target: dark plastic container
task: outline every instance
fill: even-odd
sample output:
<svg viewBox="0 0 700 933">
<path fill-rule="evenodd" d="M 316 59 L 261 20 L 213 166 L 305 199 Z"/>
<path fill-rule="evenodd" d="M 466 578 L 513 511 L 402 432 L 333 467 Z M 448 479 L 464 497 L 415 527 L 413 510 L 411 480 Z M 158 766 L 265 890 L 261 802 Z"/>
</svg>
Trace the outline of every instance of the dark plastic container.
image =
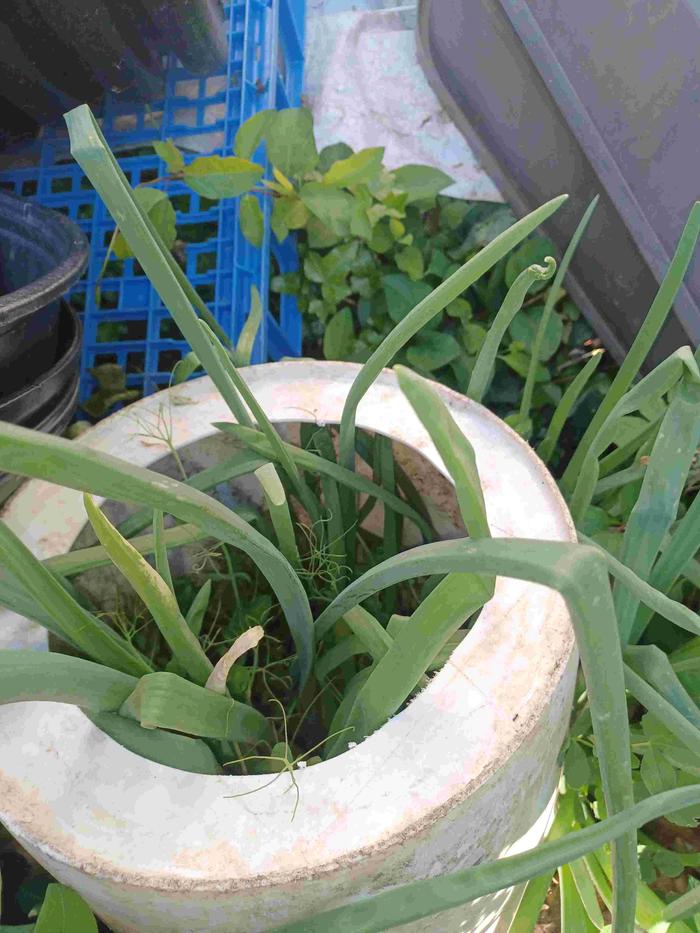
<svg viewBox="0 0 700 933">
<path fill-rule="evenodd" d="M 77 314 L 67 302 L 61 302 L 57 333 L 57 348 L 53 365 L 38 376 L 36 380 L 13 394 L 0 399 L 0 420 L 27 427 L 35 427 L 63 410 L 66 399 L 70 398 L 73 386 L 78 376 L 82 329 Z"/>
<path fill-rule="evenodd" d="M 81 274 L 87 262 L 88 246 L 86 238 L 77 226 L 62 214 L 45 208 L 33 202 L 0 191 L 0 398 L 4 398 L 35 382 L 39 376 L 52 368 L 57 356 L 60 298 Z"/>
<path fill-rule="evenodd" d="M 669 263 L 689 211 L 699 192 L 697 177 L 700 22 L 697 0 L 677 0 L 657 4 L 610 0 L 418 0 L 418 52 L 429 81 L 454 121 L 467 137 L 507 200 L 522 214 L 561 192 L 569 192 L 571 201 L 545 224 L 545 230 L 563 250 L 592 196 L 600 192 L 600 202 L 572 264 L 566 285 L 614 354 L 622 357 L 636 335 Z M 700 343 L 700 260 L 696 257 L 678 294 L 672 315 L 648 360 L 656 363 L 681 343 Z"/>
<path fill-rule="evenodd" d="M 82 101 L 97 104 L 106 90 L 128 100 L 148 101 L 161 96 L 164 90 L 164 55 L 173 51 L 193 74 L 207 75 L 225 68 L 229 52 L 222 0 L 51 0 L 9 0 L 0 6 L 0 95 L 38 123 L 51 122 Z"/>
</svg>

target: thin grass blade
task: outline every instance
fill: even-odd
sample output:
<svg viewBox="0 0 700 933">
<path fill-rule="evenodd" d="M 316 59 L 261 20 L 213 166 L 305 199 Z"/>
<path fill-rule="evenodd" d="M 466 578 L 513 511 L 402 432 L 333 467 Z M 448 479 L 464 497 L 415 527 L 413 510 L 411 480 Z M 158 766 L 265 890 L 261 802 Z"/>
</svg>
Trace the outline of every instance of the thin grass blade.
<svg viewBox="0 0 700 933">
<path fill-rule="evenodd" d="M 68 578 L 87 571 L 113 564 L 103 545 L 98 545 L 73 551 L 44 560 L 43 565 L 53 572 Z M 199 542 L 209 536 L 194 524 L 185 524 L 165 529 L 162 538 L 164 547 L 172 549 Z M 130 539 L 130 543 L 141 555 L 149 555 L 154 553 L 156 549 L 155 535 L 149 534 Z M 152 511 L 148 509 L 148 514 L 153 515 Z"/>
<path fill-rule="evenodd" d="M 413 336 L 451 302 L 487 272 L 501 259 L 539 226 L 566 201 L 568 195 L 562 195 L 551 200 L 526 216 L 499 235 L 410 311 L 374 351 L 357 376 L 347 396 L 341 418 L 339 463 L 351 472 L 354 468 L 356 410 L 363 397 L 382 371 Z"/>
<path fill-rule="evenodd" d="M 567 388 L 561 398 L 551 418 L 547 431 L 536 451 L 544 463 L 548 463 L 555 449 L 562 431 L 576 403 L 594 374 L 603 357 L 603 350 L 595 350 L 581 370 Z"/>
<path fill-rule="evenodd" d="M 655 645 L 629 646 L 624 652 L 625 663 L 639 676 L 645 680 L 670 703 L 691 723 L 700 731 L 700 710 L 686 690 L 677 675 L 667 654 Z"/>
<path fill-rule="evenodd" d="M 212 588 L 212 583 L 211 579 L 207 579 L 195 596 L 186 614 L 185 619 L 188 626 L 195 636 L 199 636 L 210 600 Z"/>
<path fill-rule="evenodd" d="M 263 458 L 253 456 L 246 450 L 238 451 L 230 458 L 189 477 L 184 481 L 185 485 L 203 492 L 211 490 L 223 483 L 229 482 L 241 476 L 248 475 L 268 461 Z M 152 510 L 148 508 L 140 508 L 119 525 L 119 530 L 122 535 L 130 539 L 152 523 Z"/>
<path fill-rule="evenodd" d="M 455 908 L 491 893 L 518 884 L 567 864 L 667 813 L 697 804 L 700 800 L 700 785 L 692 785 L 655 795 L 597 823 L 526 852 L 441 876 L 395 886 L 389 890 L 295 922 L 276 927 L 272 933 L 355 933 L 378 933 L 396 926 L 413 922 L 451 908 Z M 616 933 L 622 933 L 622 927 L 615 926 Z"/>
<path fill-rule="evenodd" d="M 595 439 L 608 418 L 636 378 L 671 310 L 674 301 L 694 252 L 700 229 L 700 202 L 696 202 L 692 208 L 670 265 L 644 322 L 638 333 L 605 398 L 599 407 L 578 446 L 561 480 L 562 487 L 567 493 L 573 490 L 577 477 Z"/>
<path fill-rule="evenodd" d="M 174 588 L 167 551 L 167 545 L 165 539 L 164 517 L 162 510 L 154 510 L 153 515 L 154 545 L 155 543 L 154 551 L 156 571 L 174 595 Z"/>
<path fill-rule="evenodd" d="M 638 498 L 627 521 L 620 560 L 644 580 L 648 578 L 663 541 L 676 517 L 687 474 L 700 440 L 700 385 L 680 385 L 667 410 L 650 456 Z M 636 643 L 644 629 L 634 622 L 640 604 L 628 589 L 616 587 L 614 595 L 620 633 L 624 641 Z"/>
<path fill-rule="evenodd" d="M 581 219 L 569 243 L 549 289 L 534 341 L 531 350 L 531 358 L 521 399 L 520 412 L 521 419 L 529 418 L 530 411 L 540 353 L 544 336 L 565 276 L 568 270 L 571 260 L 586 229 L 599 200 L 598 194 L 592 200 Z"/>
<path fill-rule="evenodd" d="M 241 330 L 233 355 L 234 364 L 239 367 L 250 365 L 251 358 L 256 337 L 263 321 L 263 309 L 259 291 L 256 286 L 251 285 L 251 304 L 248 316 Z"/>
<path fill-rule="evenodd" d="M 206 683 L 213 667 L 179 610 L 172 588 L 166 582 L 116 529 L 86 493 L 84 502 L 87 514 L 96 535 L 116 566 L 134 589 L 153 617 L 174 658 L 195 683 L 202 685 Z M 162 524 L 162 514 L 156 509 L 154 521 L 157 528 L 159 515 Z"/>
<path fill-rule="evenodd" d="M 0 521 L 0 562 L 25 591 L 31 602 L 39 605 L 43 611 L 55 621 L 55 626 L 69 641 L 94 660 L 128 674 L 139 676 L 152 670 L 150 664 L 124 640 L 76 602 L 50 570 L 43 565 L 5 523 Z"/>
<path fill-rule="evenodd" d="M 339 727 L 353 730 L 330 741 L 327 746 L 327 757 L 338 754 L 346 748 L 348 739 L 358 742 L 384 724 L 400 707 L 415 688 L 430 666 L 431 661 L 454 631 L 458 628 L 493 595 L 493 581 L 469 574 L 450 574 L 431 591 L 393 640 L 385 633 L 389 642 L 388 649 L 374 664 L 371 673 L 348 708 L 345 720 L 339 720 Z M 346 620 L 361 607 L 355 607 L 344 614 Z"/>
<path fill-rule="evenodd" d="M 255 471 L 255 475 L 261 485 L 280 550 L 292 566 L 300 566 L 300 557 L 295 538 L 294 529 L 285 491 L 273 463 L 267 463 Z"/>
<path fill-rule="evenodd" d="M 425 537 L 430 540 L 433 536 L 430 526 L 414 509 L 397 496 L 389 494 L 387 491 L 364 476 L 348 470 L 310 451 L 285 444 L 290 456 L 294 458 L 299 468 L 310 472 L 328 476 L 338 483 L 343 484 L 360 493 L 364 493 L 381 501 L 386 505 L 413 521 Z M 228 423 L 214 423 L 214 427 L 232 435 L 249 446 L 256 452 L 269 459 L 276 460 L 275 451 L 261 432 Z"/>
<path fill-rule="evenodd" d="M 479 403 L 483 400 L 491 381 L 499 348 L 505 333 L 520 309 L 530 287 L 537 281 L 545 281 L 553 275 L 557 265 L 552 257 L 546 257 L 546 267 L 535 264 L 528 267 L 519 274 L 510 288 L 494 320 L 490 326 L 483 344 L 475 362 L 466 393 L 468 397 Z"/>
<path fill-rule="evenodd" d="M 297 648 L 300 682 L 304 683 L 312 667 L 314 630 L 308 599 L 294 569 L 270 542 L 241 518 L 211 497 L 180 482 L 64 439 L 35 432 L 0 422 L 0 468 L 16 474 L 40 478 L 86 492 L 122 501 L 135 502 L 166 511 L 182 521 L 196 524 L 213 537 L 243 551 L 256 563 L 273 588 L 289 626 Z"/>
</svg>

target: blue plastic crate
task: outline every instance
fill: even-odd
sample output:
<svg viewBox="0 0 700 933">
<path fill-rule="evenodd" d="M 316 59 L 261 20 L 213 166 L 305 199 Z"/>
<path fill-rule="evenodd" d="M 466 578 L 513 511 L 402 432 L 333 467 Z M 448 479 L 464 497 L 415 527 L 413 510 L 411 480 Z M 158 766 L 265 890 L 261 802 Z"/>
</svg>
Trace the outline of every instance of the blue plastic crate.
<svg viewBox="0 0 700 933">
<path fill-rule="evenodd" d="M 231 154 L 235 133 L 241 122 L 262 109 L 297 106 L 301 101 L 305 0 L 245 0 L 229 6 L 229 59 L 226 72 L 204 78 L 191 76 L 174 58 L 168 63 L 165 98 L 145 106 L 106 96 L 101 114 L 103 130 L 132 186 L 165 175 L 166 168 L 149 146 L 155 140 L 171 138 L 186 151 L 189 145 L 197 154 Z M 84 336 L 81 363 L 80 399 L 87 399 L 96 387 L 89 369 L 101 363 L 116 362 L 127 372 L 127 385 L 148 394 L 168 383 L 173 364 L 190 349 L 135 260 L 112 260 L 97 296 L 95 285 L 104 262 L 114 224 L 86 177 L 69 155 L 66 129 L 60 124 L 44 128 L 35 165 L 0 174 L 0 186 L 61 211 L 77 221 L 90 239 L 91 249 L 87 275 L 71 290 L 71 302 L 83 316 Z M 301 323 L 295 299 L 289 296 L 269 296 L 270 271 L 291 271 L 297 267 L 296 249 L 290 237 L 280 246 L 270 232 L 271 198 L 260 197 L 265 220 L 264 242 L 259 250 L 243 239 L 238 222 L 238 198 L 209 202 L 179 183 L 163 184 L 175 204 L 187 275 L 227 333 L 236 340 L 250 308 L 251 284 L 259 288 L 265 312 L 253 355 L 253 362 L 299 355 L 301 347 Z"/>
</svg>

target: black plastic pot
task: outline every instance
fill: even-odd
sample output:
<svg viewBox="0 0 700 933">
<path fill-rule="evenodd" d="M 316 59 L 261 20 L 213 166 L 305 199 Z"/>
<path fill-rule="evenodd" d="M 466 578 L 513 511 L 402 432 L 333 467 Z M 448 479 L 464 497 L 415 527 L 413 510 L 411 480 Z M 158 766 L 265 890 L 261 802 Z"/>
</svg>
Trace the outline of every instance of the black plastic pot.
<svg viewBox="0 0 700 933">
<path fill-rule="evenodd" d="M 38 123 L 49 122 L 80 102 L 96 103 L 106 90 L 127 99 L 148 100 L 159 96 L 164 90 L 163 54 L 174 51 L 186 67 L 197 74 L 210 74 L 225 67 L 228 49 L 222 0 L 118 0 L 12 0 L 0 5 L 0 96 Z"/>
<path fill-rule="evenodd" d="M 0 191 L 0 400 L 37 381 L 39 376 L 53 367 L 57 353 L 60 298 L 84 270 L 88 255 L 87 240 L 77 226 L 62 214 Z"/>
<path fill-rule="evenodd" d="M 82 329 L 76 313 L 67 302 L 62 301 L 57 332 L 57 347 L 53 364 L 49 369 L 39 375 L 35 381 L 9 396 L 0 398 L 0 420 L 27 427 L 37 427 L 47 420 L 50 424 L 58 413 L 64 412 L 65 403 L 72 395 L 78 376 Z"/>
<path fill-rule="evenodd" d="M 174 51 L 184 67 L 195 74 L 209 74 L 225 67 L 228 51 L 228 44 L 221 0 L 133 0 L 134 4 L 139 4 L 148 15 L 153 25 L 153 39 L 162 52 Z"/>
</svg>

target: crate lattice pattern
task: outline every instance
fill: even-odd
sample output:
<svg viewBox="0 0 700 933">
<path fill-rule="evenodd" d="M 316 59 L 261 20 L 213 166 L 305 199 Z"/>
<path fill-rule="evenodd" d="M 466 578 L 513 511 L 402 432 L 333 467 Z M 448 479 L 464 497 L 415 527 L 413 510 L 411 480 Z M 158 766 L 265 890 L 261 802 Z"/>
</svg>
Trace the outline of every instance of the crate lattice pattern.
<svg viewBox="0 0 700 933">
<path fill-rule="evenodd" d="M 229 57 L 226 72 L 203 78 L 193 77 L 172 57 L 167 66 L 164 98 L 149 105 L 129 103 L 107 94 L 101 115 L 102 129 L 132 187 L 162 177 L 168 170 L 151 149 L 152 141 L 170 138 L 192 158 L 201 154 L 231 155 L 238 125 L 259 110 L 300 105 L 303 70 L 304 0 L 244 0 L 228 7 Z M 135 260 L 110 260 L 98 291 L 96 287 L 115 225 L 78 165 L 70 158 L 66 129 L 58 124 L 44 129 L 38 148 L 38 164 L 0 174 L 0 187 L 66 213 L 79 224 L 90 240 L 90 258 L 85 276 L 70 292 L 70 300 L 82 316 L 84 330 L 80 378 L 80 400 L 85 400 L 96 388 L 89 369 L 102 363 L 118 363 L 127 373 L 127 386 L 148 394 L 169 383 L 172 366 L 190 349 Z M 271 198 L 259 196 L 266 224 L 261 249 L 254 248 L 239 232 L 237 198 L 211 202 L 186 188 L 183 183 L 157 182 L 170 196 L 176 209 L 179 241 L 175 251 L 190 280 L 226 332 L 236 340 L 250 308 L 251 284 L 259 288 L 265 311 L 253 354 L 253 362 L 300 355 L 302 326 L 294 297 L 269 295 L 270 273 L 296 269 L 296 250 L 290 237 L 281 246 L 270 232 Z M 254 158 L 265 158 L 263 149 Z"/>
</svg>

